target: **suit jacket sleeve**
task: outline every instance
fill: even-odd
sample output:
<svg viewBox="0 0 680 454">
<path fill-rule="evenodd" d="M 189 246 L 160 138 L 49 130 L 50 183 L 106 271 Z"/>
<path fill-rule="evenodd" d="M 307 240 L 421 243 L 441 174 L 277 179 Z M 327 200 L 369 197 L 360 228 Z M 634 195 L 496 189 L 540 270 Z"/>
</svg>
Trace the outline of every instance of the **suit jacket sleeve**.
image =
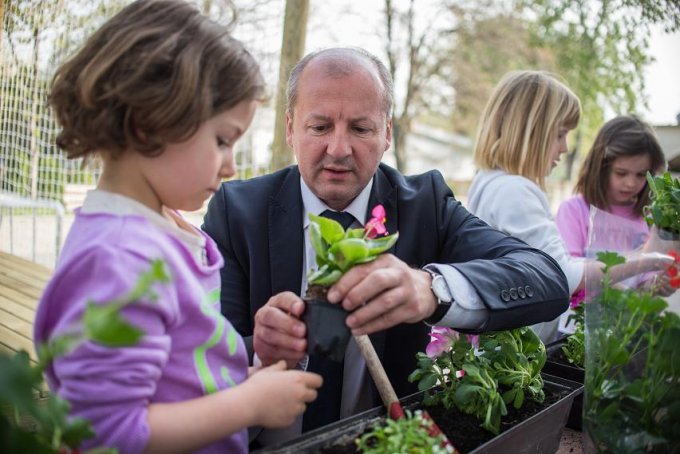
<svg viewBox="0 0 680 454">
<path fill-rule="evenodd" d="M 463 275 L 477 292 L 488 311 L 488 318 L 479 331 L 512 329 L 554 319 L 567 309 L 569 296 L 566 278 L 557 262 L 544 252 L 535 249 L 518 239 L 507 235 L 491 227 L 467 211 L 453 196 L 440 174 L 434 172 L 433 187 L 441 219 L 439 233 L 442 245 L 442 263 L 451 265 Z"/>
</svg>

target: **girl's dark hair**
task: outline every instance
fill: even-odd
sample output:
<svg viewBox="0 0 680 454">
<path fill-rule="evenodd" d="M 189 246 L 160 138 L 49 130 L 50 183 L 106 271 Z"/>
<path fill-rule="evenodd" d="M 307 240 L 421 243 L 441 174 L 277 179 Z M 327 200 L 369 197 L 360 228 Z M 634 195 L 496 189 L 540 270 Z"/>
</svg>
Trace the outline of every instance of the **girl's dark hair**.
<svg viewBox="0 0 680 454">
<path fill-rule="evenodd" d="M 665 168 L 665 159 L 664 155 L 653 130 L 648 124 L 633 116 L 619 116 L 607 122 L 600 130 L 580 170 L 575 192 L 582 194 L 587 203 L 604 210 L 609 210 L 609 202 L 607 196 L 611 166 L 616 158 L 642 155 L 646 154 L 650 157 L 651 165 L 649 171 L 653 174 L 660 172 Z M 650 204 L 648 184 L 646 184 L 638 196 L 634 209 L 637 214 L 642 215 L 643 206 Z"/>
<path fill-rule="evenodd" d="M 106 152 L 116 157 L 129 148 L 148 156 L 160 154 L 167 143 L 181 141 L 190 137 L 204 121 L 246 100 L 262 99 L 264 92 L 264 83 L 258 64 L 240 42 L 230 36 L 227 29 L 204 16 L 193 6 L 181 0 L 139 0 L 126 7 L 109 20 L 90 37 L 81 49 L 58 69 L 53 80 L 49 99 L 62 129 L 57 138 L 57 145 L 64 150 L 69 158 L 83 157 L 97 152 Z"/>
</svg>

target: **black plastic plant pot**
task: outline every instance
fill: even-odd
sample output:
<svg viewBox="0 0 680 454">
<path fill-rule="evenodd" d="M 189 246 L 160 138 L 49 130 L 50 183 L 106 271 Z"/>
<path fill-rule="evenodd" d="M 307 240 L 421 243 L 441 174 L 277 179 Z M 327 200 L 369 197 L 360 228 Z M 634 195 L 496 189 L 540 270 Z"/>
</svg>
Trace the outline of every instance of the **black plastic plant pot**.
<svg viewBox="0 0 680 454">
<path fill-rule="evenodd" d="M 331 304 L 321 297 L 304 297 L 306 307 L 302 318 L 307 328 L 307 339 L 308 343 L 307 352 L 310 356 L 320 356 L 339 362 L 343 360 L 345 352 L 351 333 L 346 324 L 347 312 L 338 304 Z"/>
<path fill-rule="evenodd" d="M 568 362 L 562 351 L 561 347 L 566 343 L 566 339 L 562 339 L 546 345 L 547 359 L 542 371 L 547 374 L 559 377 L 582 384 L 585 384 L 585 370 Z M 582 430 L 583 393 L 579 393 L 574 399 L 567 421 L 567 427 L 577 430 Z"/>
<path fill-rule="evenodd" d="M 455 410 L 448 410 L 436 406 L 424 407 L 460 453 L 488 454 L 502 452 L 522 454 L 537 453 L 552 453 L 557 452 L 565 422 L 575 396 L 582 393 L 583 388 L 581 384 L 542 373 L 545 385 L 546 402 L 537 405 L 527 413 L 527 417 L 512 423 L 502 423 L 500 435 L 494 435 L 479 427 L 480 422 L 469 415 L 460 414 Z M 384 407 L 378 407 L 307 433 L 289 442 L 267 447 L 254 452 L 259 454 L 274 453 L 286 454 L 311 453 L 331 454 L 356 453 L 354 440 L 375 424 L 383 422 L 386 416 Z M 405 409 L 414 410 L 422 407 L 424 393 L 420 392 L 399 400 Z M 473 438 L 483 440 L 472 447 L 471 442 Z M 509 408 L 509 417 L 515 410 Z M 467 436 L 467 440 L 463 441 L 461 436 Z M 472 426 L 468 424 L 471 418 Z"/>
</svg>

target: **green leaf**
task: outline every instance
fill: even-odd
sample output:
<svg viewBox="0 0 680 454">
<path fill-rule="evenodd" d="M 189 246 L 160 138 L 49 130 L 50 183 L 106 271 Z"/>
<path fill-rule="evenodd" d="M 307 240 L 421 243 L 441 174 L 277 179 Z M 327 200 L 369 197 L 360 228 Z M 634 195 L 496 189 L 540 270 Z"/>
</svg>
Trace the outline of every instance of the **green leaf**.
<svg viewBox="0 0 680 454">
<path fill-rule="evenodd" d="M 619 264 L 625 263 L 625 258 L 617 253 L 609 251 L 603 252 L 597 252 L 597 259 L 605 265 L 605 272 L 612 267 Z"/>
<path fill-rule="evenodd" d="M 425 374 L 418 384 L 418 388 L 420 391 L 424 391 L 431 388 L 435 386 L 437 382 L 437 377 L 433 374 Z"/>
<path fill-rule="evenodd" d="M 309 278 L 309 283 L 324 286 L 330 286 L 339 280 L 343 273 L 339 270 L 333 270 L 319 275 L 315 274 L 313 279 Z"/>
<path fill-rule="evenodd" d="M 343 227 L 338 222 L 328 218 L 315 215 L 311 213 L 309 215 L 309 219 L 317 223 L 319 227 L 322 238 L 330 245 L 331 245 L 343 238 L 345 233 Z"/>
<path fill-rule="evenodd" d="M 81 441 L 95 437 L 95 433 L 87 420 L 83 418 L 69 418 L 68 421 L 63 429 L 63 439 L 66 444 L 70 446 L 79 446 Z"/>
<path fill-rule="evenodd" d="M 360 228 L 351 228 L 353 229 L 348 229 L 345 233 L 345 237 L 343 238 L 363 238 L 365 233 L 364 229 Z"/>
<path fill-rule="evenodd" d="M 461 404 L 466 404 L 470 402 L 474 399 L 476 395 L 482 388 L 477 385 L 469 383 L 462 383 L 455 391 L 455 401 Z"/>
<path fill-rule="evenodd" d="M 337 265 L 342 271 L 346 271 L 354 265 L 358 261 L 367 257 L 369 253 L 369 250 L 364 239 L 348 238 L 349 239 L 344 239 L 332 245 L 329 252 L 335 257 Z"/>
<path fill-rule="evenodd" d="M 95 342 L 111 347 L 119 347 L 135 345 L 143 337 L 143 331 L 132 325 L 123 319 L 119 314 L 121 304 L 110 304 L 100 305 L 93 302 L 88 302 L 83 318 L 85 336 Z"/>
<path fill-rule="evenodd" d="M 317 264 L 319 264 L 318 261 L 319 258 L 325 258 L 327 254 L 327 243 L 323 240 L 319 226 L 317 223 L 311 222 L 309 228 L 310 226 L 310 241 L 312 246 L 316 253 L 317 257 Z"/>
<path fill-rule="evenodd" d="M 38 386 L 42 381 L 42 369 L 31 366 L 29 354 L 23 350 L 10 357 L 3 353 L 0 353 L 0 404 L 11 404 L 21 411 L 24 411 L 34 405 L 32 393 L 32 389 Z"/>
<path fill-rule="evenodd" d="M 394 233 L 394 234 L 379 238 L 368 240 L 369 255 L 374 256 L 378 255 L 390 249 L 397 241 L 399 236 L 398 232 Z"/>
</svg>

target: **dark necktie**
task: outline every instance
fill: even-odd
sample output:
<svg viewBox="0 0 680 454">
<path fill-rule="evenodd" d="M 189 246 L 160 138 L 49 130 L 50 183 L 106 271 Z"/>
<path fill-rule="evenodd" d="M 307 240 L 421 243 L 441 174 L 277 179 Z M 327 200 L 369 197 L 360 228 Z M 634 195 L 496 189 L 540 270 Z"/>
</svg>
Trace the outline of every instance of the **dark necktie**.
<svg viewBox="0 0 680 454">
<path fill-rule="evenodd" d="M 334 220 L 342 225 L 345 230 L 353 223 L 355 219 L 353 215 L 349 213 L 345 212 L 339 212 L 330 210 L 325 210 L 320 216 L 328 218 Z"/>
<path fill-rule="evenodd" d="M 307 370 L 320 374 L 323 378 L 324 382 L 315 401 L 308 405 L 303 417 L 303 433 L 339 420 L 342 392 L 343 372 L 344 366 L 343 362 L 336 362 L 320 356 L 310 356 Z M 356 219 L 349 213 L 326 210 L 320 215 L 338 221 L 346 230 Z"/>
</svg>

